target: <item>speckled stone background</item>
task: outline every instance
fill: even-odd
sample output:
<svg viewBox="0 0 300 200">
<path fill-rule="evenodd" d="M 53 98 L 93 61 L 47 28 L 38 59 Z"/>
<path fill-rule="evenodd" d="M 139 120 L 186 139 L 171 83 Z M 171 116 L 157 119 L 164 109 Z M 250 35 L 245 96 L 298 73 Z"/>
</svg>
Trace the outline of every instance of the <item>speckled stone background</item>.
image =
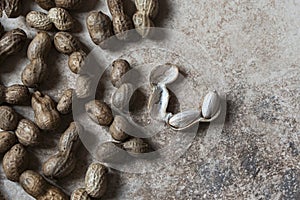
<svg viewBox="0 0 300 200">
<path fill-rule="evenodd" d="M 182 31 L 186 36 L 191 38 L 206 51 L 207 65 L 199 66 L 199 70 L 204 69 L 216 75 L 221 73 L 223 77 L 222 91 L 227 95 L 227 115 L 223 130 L 219 136 L 207 143 L 206 127 L 200 127 L 197 135 L 188 151 L 175 163 L 155 173 L 137 174 L 122 173 L 111 169 L 109 180 L 109 189 L 103 199 L 132 199 L 136 200 L 161 199 L 174 199 L 178 200 L 199 199 L 300 199 L 300 75 L 300 2 L 289 0 L 284 1 L 276 0 L 191 0 L 187 1 L 177 0 L 160 0 L 160 13 L 156 20 L 157 26 Z M 40 89 L 57 100 L 64 88 L 74 87 L 75 75 L 71 74 L 67 67 L 67 57 L 52 50 L 49 61 L 51 75 Z M 79 154 L 80 159 L 74 172 L 67 177 L 55 182 L 68 193 L 78 187 L 83 187 L 83 178 L 88 165 L 93 160 L 88 152 L 82 147 Z M 44 133 L 46 139 L 41 147 L 28 149 L 32 154 L 30 167 L 39 171 L 41 163 L 55 151 L 57 139 L 68 124 L 66 122 L 57 133 Z M 9 58 L 0 68 L 1 81 L 5 84 L 21 83 L 19 75 L 27 62 L 25 48 L 20 54 Z M 86 0 L 87 5 L 78 12 L 71 13 L 81 23 L 76 34 L 90 51 L 94 46 L 87 34 L 84 19 L 88 11 L 95 9 L 108 13 L 105 1 Z M 18 199 L 27 200 L 31 199 L 18 184 L 6 180 L 1 168 L 0 175 L 0 191 L 9 199 Z M 18 27 L 23 28 L 31 39 L 36 31 L 25 24 L 24 16 L 17 19 L 0 19 L 6 30 Z M 26 1 L 23 16 L 31 10 L 39 8 L 31 1 Z M 32 110 L 25 107 L 16 107 L 26 117 L 32 118 Z M 187 70 L 187 76 L 199 81 L 197 71 Z M 125 0 L 128 8 L 132 7 L 131 0 Z M 198 60 L 202 55 L 193 57 Z M 66 117 L 65 121 L 70 121 L 70 117 Z"/>
</svg>

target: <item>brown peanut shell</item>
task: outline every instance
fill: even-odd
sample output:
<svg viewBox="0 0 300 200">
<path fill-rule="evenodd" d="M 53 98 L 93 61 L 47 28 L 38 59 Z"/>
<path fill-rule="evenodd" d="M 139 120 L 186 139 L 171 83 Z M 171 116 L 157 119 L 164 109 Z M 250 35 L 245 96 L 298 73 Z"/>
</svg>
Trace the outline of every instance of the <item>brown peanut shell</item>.
<svg viewBox="0 0 300 200">
<path fill-rule="evenodd" d="M 79 50 L 80 48 L 80 44 L 78 40 L 72 35 L 70 33 L 64 32 L 59 32 L 55 34 L 54 39 L 54 44 L 56 49 L 61 53 L 66 54 L 70 54 L 74 52 Z"/>
<path fill-rule="evenodd" d="M 108 169 L 103 165 L 99 163 L 92 163 L 88 168 L 85 178 L 85 189 L 90 196 L 94 198 L 99 198 L 103 196 L 107 189 L 107 177 Z"/>
<path fill-rule="evenodd" d="M 72 103 L 73 89 L 69 89 L 65 91 L 64 91 L 59 101 L 58 102 L 57 107 L 57 111 L 64 115 L 70 113 L 72 110 Z"/>
<path fill-rule="evenodd" d="M 29 26 L 33 28 L 35 28 L 41 30 L 48 31 L 52 29 L 53 25 L 53 24 L 48 17 L 46 13 L 41 12 L 37 11 L 30 11 L 26 16 L 26 21 Z"/>
<path fill-rule="evenodd" d="M 35 124 L 31 121 L 27 119 L 21 119 L 15 132 L 15 133 L 20 143 L 24 145 L 25 146 L 34 146 L 39 144 L 40 140 L 40 131 L 36 124 Z"/>
<path fill-rule="evenodd" d="M 20 144 L 16 144 L 4 155 L 3 160 L 2 167 L 3 165 L 3 170 L 7 178 L 8 179 L 15 182 L 19 181 L 19 178 L 22 173 L 27 169 L 29 163 L 29 159 L 28 154 L 25 148 Z"/>
<path fill-rule="evenodd" d="M 107 40 L 111 37 L 113 36 L 113 27 L 112 22 L 109 17 L 102 12 L 100 11 L 93 11 L 89 13 L 86 19 L 86 23 L 88 31 L 93 42 L 97 45 L 104 49 L 108 47 Z"/>
<path fill-rule="evenodd" d="M 48 184 L 42 176 L 36 172 L 31 170 L 26 170 L 28 171 L 23 172 L 20 177 L 19 182 L 22 187 L 25 191 L 27 193 L 32 196 L 32 197 L 37 198 L 42 195 L 46 193 L 48 186 Z"/>
<path fill-rule="evenodd" d="M 0 106 L 0 128 L 5 131 L 12 131 L 16 129 L 19 121 L 19 116 L 17 112 L 12 108 L 8 106 Z"/>
<path fill-rule="evenodd" d="M 48 13 L 48 17 L 50 20 L 58 30 L 62 31 L 66 31 L 71 30 L 74 26 L 74 20 L 67 10 L 63 9 L 64 8 L 60 8 L 54 7 L 56 8 L 51 8 Z"/>
<path fill-rule="evenodd" d="M 104 102 L 98 100 L 94 100 L 92 101 L 91 101 L 85 105 L 85 108 L 88 115 L 92 120 L 100 125 L 105 126 L 109 126 L 111 123 L 113 119 L 112 111 L 110 107 Z"/>
<path fill-rule="evenodd" d="M 54 130 L 58 128 L 60 124 L 61 120 L 59 113 L 57 112 L 55 104 L 53 100 L 47 95 L 43 95 L 38 91 L 33 94 L 32 101 L 32 107 L 34 111 L 35 117 L 35 121 L 39 128 L 43 130 Z"/>
<path fill-rule="evenodd" d="M 7 152 L 17 141 L 16 135 L 11 132 L 6 131 L 2 131 L 1 133 L 0 131 L 0 154 L 3 153 Z"/>
</svg>

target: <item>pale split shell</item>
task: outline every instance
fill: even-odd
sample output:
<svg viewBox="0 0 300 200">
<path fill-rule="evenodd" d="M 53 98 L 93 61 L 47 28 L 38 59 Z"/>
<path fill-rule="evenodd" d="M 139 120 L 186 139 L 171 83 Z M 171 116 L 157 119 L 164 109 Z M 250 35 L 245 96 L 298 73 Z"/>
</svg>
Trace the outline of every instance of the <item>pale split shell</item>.
<svg viewBox="0 0 300 200">
<path fill-rule="evenodd" d="M 128 83 L 124 83 L 126 84 L 122 84 L 118 90 L 112 95 L 112 104 L 113 106 L 121 111 L 129 111 L 129 105 L 130 99 L 131 99 L 134 92 L 134 88 L 132 84 Z"/>
<path fill-rule="evenodd" d="M 216 91 L 210 91 L 205 97 L 202 106 L 202 116 L 206 119 L 212 118 L 220 109 L 221 102 L 220 101 L 220 97 Z"/>
<path fill-rule="evenodd" d="M 168 90 L 165 85 L 159 85 L 155 87 L 154 87 L 148 102 L 148 107 L 149 113 L 152 119 L 160 121 L 165 121 L 169 114 L 166 112 L 168 105 L 170 97 Z"/>
<path fill-rule="evenodd" d="M 187 110 L 189 111 L 184 111 L 180 113 L 174 115 L 169 119 L 168 124 L 175 129 L 185 129 L 191 126 L 197 122 L 201 115 L 201 112 L 197 110 Z"/>
<path fill-rule="evenodd" d="M 173 82 L 178 78 L 179 74 L 179 70 L 177 66 L 170 64 L 164 64 L 166 65 L 161 65 L 156 67 L 151 71 L 150 76 L 150 81 L 151 85 L 155 86 L 159 84 L 165 84 L 165 85 L 169 84 Z"/>
</svg>

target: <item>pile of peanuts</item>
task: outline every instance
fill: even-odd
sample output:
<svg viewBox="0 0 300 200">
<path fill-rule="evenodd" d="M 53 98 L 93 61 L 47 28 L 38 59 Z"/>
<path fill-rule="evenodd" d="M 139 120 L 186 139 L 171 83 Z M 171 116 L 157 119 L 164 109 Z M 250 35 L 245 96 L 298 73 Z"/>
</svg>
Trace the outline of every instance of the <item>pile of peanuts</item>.
<svg viewBox="0 0 300 200">
<path fill-rule="evenodd" d="M 89 88 L 90 78 L 84 74 L 80 74 L 82 70 L 87 53 L 83 48 L 79 40 L 70 33 L 74 29 L 76 22 L 68 11 L 81 8 L 85 2 L 81 0 L 34 0 L 44 11 L 30 11 L 26 16 L 26 23 L 38 31 L 27 48 L 28 65 L 24 67 L 21 77 L 22 85 L 18 84 L 7 86 L 0 84 L 0 143 L 0 154 L 4 154 L 2 164 L 4 172 L 8 180 L 19 183 L 28 194 L 39 200 L 63 200 L 67 199 L 78 200 L 101 198 L 107 189 L 107 176 L 109 169 L 103 164 L 96 162 L 89 165 L 85 178 L 84 188 L 78 188 L 69 195 L 57 185 L 48 180 L 56 180 L 68 176 L 74 169 L 76 165 L 76 153 L 82 144 L 79 137 L 79 133 L 82 128 L 78 123 L 72 122 L 61 136 L 57 148 L 57 152 L 48 158 L 43 164 L 41 173 L 29 169 L 29 152 L 27 148 L 39 146 L 42 142 L 42 132 L 57 131 L 62 121 L 62 115 L 72 115 L 72 98 L 75 94 L 79 98 L 87 98 L 90 93 Z M 86 17 L 86 25 L 92 41 L 97 45 L 104 49 L 108 48 L 107 40 L 113 36 L 122 41 L 128 41 L 130 37 L 129 30 L 134 29 L 143 39 L 150 34 L 150 28 L 154 26 L 153 20 L 158 12 L 158 0 L 135 0 L 137 10 L 132 19 L 126 13 L 122 0 L 107 0 L 107 4 L 113 20 L 101 11 L 91 11 Z M 142 139 L 130 137 L 125 131 L 126 119 L 119 115 L 113 116 L 110 106 L 105 102 L 98 100 L 92 100 L 85 104 L 85 109 L 89 117 L 100 126 L 106 126 L 112 137 L 121 148 L 130 153 L 143 153 L 151 151 L 149 145 Z M 60 99 L 57 103 L 49 96 L 39 91 L 42 83 L 46 78 L 49 67 L 46 59 L 53 45 L 58 52 L 69 56 L 68 64 L 70 71 L 78 75 L 76 90 L 71 88 L 63 91 Z M 24 48 L 27 38 L 25 31 L 18 29 L 6 31 L 0 22 L 0 65 L 9 56 L 17 54 Z M 122 85 L 121 80 L 123 75 L 130 70 L 130 65 L 126 60 L 118 59 L 112 63 L 111 78 L 112 85 L 118 88 Z M 8 18 L 14 18 L 20 16 L 23 4 L 21 0 L 0 1 L 0 17 L 4 17 L 3 11 Z M 34 112 L 34 122 L 28 119 L 17 112 L 12 106 L 31 106 Z M 53 37 L 48 31 L 56 32 Z M 0 199 L 4 199 L 0 191 Z"/>
</svg>

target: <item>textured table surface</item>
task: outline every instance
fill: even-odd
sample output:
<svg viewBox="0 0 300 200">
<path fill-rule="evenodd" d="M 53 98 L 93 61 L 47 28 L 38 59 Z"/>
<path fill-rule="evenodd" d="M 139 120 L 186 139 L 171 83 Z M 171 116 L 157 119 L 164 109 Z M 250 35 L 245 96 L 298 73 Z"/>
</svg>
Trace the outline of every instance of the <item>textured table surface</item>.
<svg viewBox="0 0 300 200">
<path fill-rule="evenodd" d="M 162 170 L 143 174 L 122 173 L 116 170 L 110 170 L 108 191 L 102 199 L 133 199 L 137 200 L 164 199 L 300 199 L 300 56 L 300 1 L 260 0 L 255 1 L 245 0 L 191 0 L 187 1 L 177 0 L 160 0 L 160 12 L 155 22 L 157 26 L 176 30 L 182 32 L 186 38 L 192 38 L 196 46 L 201 47 L 205 55 L 195 55 L 187 62 L 194 63 L 205 56 L 205 62 L 196 69 L 190 69 L 181 63 L 182 69 L 188 79 L 195 81 L 194 87 L 195 91 L 201 87 L 210 89 L 209 82 L 202 83 L 200 78 L 204 73 L 213 82 L 219 82 L 219 90 L 227 95 L 227 114 L 222 132 L 212 137 L 207 132 L 207 127 L 200 127 L 196 136 L 187 152 L 174 163 Z M 40 89 L 45 93 L 51 95 L 56 101 L 66 87 L 73 87 L 76 76 L 70 72 L 67 66 L 67 56 L 58 54 L 53 48 L 51 53 L 49 77 Z M 93 159 L 83 146 L 79 153 L 79 160 L 75 170 L 67 177 L 55 182 L 70 194 L 75 188 L 84 186 L 84 175 L 88 165 Z M 20 83 L 20 74 L 26 63 L 26 48 L 21 53 L 6 60 L 0 68 L 1 81 L 6 85 Z M 30 168 L 40 171 L 42 162 L 56 150 L 56 143 L 62 131 L 68 126 L 67 122 L 57 133 L 44 133 L 48 141 L 41 147 L 27 149 L 32 153 Z M 85 17 L 90 10 L 102 10 L 109 13 L 105 1 L 87 0 L 83 10 L 71 13 L 81 24 L 80 31 L 75 34 L 90 51 L 95 47 L 88 35 L 84 21 Z M 0 173 L 0 190 L 9 199 L 31 199 L 18 184 L 8 181 L 1 168 Z M 25 24 L 24 16 L 32 9 L 39 9 L 32 1 L 28 1 L 23 12 L 23 16 L 16 19 L 0 19 L 6 30 L 19 27 L 25 30 L 30 39 L 36 31 Z M 16 107 L 24 116 L 32 118 L 33 114 L 32 109 L 25 107 Z M 196 95 L 186 97 L 191 104 L 197 105 L 200 98 Z M 125 0 L 128 7 L 132 6 L 131 0 Z M 181 49 L 190 49 L 187 45 Z M 67 116 L 65 120 L 70 120 Z"/>
</svg>

